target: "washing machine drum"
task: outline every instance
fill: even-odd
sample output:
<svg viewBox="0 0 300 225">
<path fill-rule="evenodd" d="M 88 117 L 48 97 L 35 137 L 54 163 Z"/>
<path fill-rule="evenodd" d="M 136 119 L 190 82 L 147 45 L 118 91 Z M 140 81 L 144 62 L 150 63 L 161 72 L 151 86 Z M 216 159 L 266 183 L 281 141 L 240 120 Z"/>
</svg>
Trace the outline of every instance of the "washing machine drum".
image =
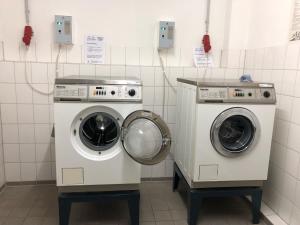
<svg viewBox="0 0 300 225">
<path fill-rule="evenodd" d="M 120 135 L 120 127 L 118 121 L 111 115 L 105 112 L 96 112 L 87 116 L 81 123 L 79 131 L 80 138 L 83 143 L 90 149 L 96 151 L 104 151 L 111 148 L 118 140 Z"/>
<path fill-rule="evenodd" d="M 250 111 L 246 109 L 237 107 L 235 108 L 231 108 L 221 113 L 215 120 L 211 128 L 211 142 L 214 148 L 222 155 L 231 157 L 233 156 L 237 156 L 250 151 L 254 147 L 257 142 L 259 135 L 260 130 L 258 121 L 255 115 Z"/>
</svg>

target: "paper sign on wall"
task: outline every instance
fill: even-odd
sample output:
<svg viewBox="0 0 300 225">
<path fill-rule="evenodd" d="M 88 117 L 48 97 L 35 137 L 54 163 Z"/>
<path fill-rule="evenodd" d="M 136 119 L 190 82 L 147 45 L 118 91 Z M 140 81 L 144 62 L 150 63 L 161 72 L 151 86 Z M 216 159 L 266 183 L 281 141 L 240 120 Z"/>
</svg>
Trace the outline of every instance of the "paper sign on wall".
<svg viewBox="0 0 300 225">
<path fill-rule="evenodd" d="M 85 39 L 85 44 L 84 42 L 85 50 L 85 63 L 94 64 L 104 64 L 105 55 L 105 51 L 104 38 L 96 35 L 87 35 Z"/>
<path fill-rule="evenodd" d="M 212 57 L 210 53 L 206 54 L 203 47 L 197 47 L 199 48 L 194 48 L 193 53 L 194 65 L 197 67 L 211 67 L 213 66 L 213 62 Z"/>
</svg>

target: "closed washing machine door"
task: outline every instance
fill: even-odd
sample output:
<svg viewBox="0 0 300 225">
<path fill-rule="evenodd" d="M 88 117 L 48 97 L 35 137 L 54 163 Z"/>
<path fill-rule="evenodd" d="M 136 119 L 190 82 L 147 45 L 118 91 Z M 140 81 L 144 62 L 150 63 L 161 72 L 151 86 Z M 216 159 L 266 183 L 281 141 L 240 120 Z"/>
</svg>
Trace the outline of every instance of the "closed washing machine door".
<svg viewBox="0 0 300 225">
<path fill-rule="evenodd" d="M 171 139 L 170 132 L 167 126 L 163 120 L 159 116 L 152 112 L 144 110 L 139 110 L 130 114 L 124 121 L 122 127 L 122 134 L 121 139 L 123 146 L 125 150 L 131 158 L 138 162 L 142 164 L 149 165 L 157 164 L 166 158 L 170 150 L 171 144 Z"/>
<path fill-rule="evenodd" d="M 216 118 L 211 127 L 211 142 L 216 151 L 221 154 L 225 156 L 232 157 L 241 155 L 246 153 L 253 149 L 259 138 L 260 134 L 260 128 L 258 120 L 256 116 L 252 112 L 245 108 L 235 107 L 236 108 L 231 108 L 224 111 Z"/>
</svg>

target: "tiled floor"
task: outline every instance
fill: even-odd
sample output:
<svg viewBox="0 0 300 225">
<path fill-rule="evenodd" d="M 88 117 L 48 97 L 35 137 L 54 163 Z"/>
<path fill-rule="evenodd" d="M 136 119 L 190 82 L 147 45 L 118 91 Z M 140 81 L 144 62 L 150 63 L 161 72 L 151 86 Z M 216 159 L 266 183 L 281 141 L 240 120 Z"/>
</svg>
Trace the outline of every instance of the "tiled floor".
<svg viewBox="0 0 300 225">
<path fill-rule="evenodd" d="M 57 194 L 55 186 L 29 186 L 7 187 L 0 195 L 0 225 L 58 225 L 58 219 Z M 171 183 L 167 181 L 163 182 L 143 182 L 141 185 L 141 211 L 140 215 L 141 225 L 186 225 L 186 207 L 184 201 L 177 192 L 173 193 L 171 189 Z M 228 199 L 212 199 L 204 201 L 204 206 L 199 216 L 198 225 L 246 225 L 251 224 L 251 212 L 248 204 L 243 200 L 236 198 Z M 70 225 L 128 225 L 128 215 L 127 202 L 112 202 L 103 204 L 74 204 L 72 208 Z"/>
</svg>

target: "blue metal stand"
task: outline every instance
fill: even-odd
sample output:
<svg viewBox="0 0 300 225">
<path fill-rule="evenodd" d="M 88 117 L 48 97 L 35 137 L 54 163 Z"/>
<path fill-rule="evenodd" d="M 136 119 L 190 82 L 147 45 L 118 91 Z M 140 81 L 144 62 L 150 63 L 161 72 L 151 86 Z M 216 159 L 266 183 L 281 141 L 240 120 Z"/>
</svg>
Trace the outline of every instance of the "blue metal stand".
<svg viewBox="0 0 300 225">
<path fill-rule="evenodd" d="M 91 192 L 85 193 L 87 192 L 79 193 L 59 193 L 58 199 L 59 205 L 59 225 L 69 225 L 69 220 L 71 208 L 72 203 L 85 202 L 109 201 L 114 199 L 123 200 L 127 200 L 128 204 L 131 222 L 132 225 L 139 225 L 139 207 L 140 193 L 138 189 L 133 191 L 124 191 L 102 192 Z"/>
<path fill-rule="evenodd" d="M 252 200 L 252 218 L 253 216 L 252 223 L 255 224 L 259 224 L 260 216 L 260 212 L 262 196 L 262 189 L 259 187 L 245 187 L 223 188 L 190 188 L 189 184 L 187 183 L 178 166 L 174 162 L 173 186 L 173 192 L 177 189 L 180 181 L 183 181 L 184 185 L 187 190 L 188 196 L 188 206 L 187 204 L 188 212 L 188 225 L 196 225 L 197 223 L 198 213 L 200 209 L 202 202 L 203 198 L 220 197 L 225 197 L 238 196 L 242 197 L 247 196 L 251 196 Z"/>
</svg>

